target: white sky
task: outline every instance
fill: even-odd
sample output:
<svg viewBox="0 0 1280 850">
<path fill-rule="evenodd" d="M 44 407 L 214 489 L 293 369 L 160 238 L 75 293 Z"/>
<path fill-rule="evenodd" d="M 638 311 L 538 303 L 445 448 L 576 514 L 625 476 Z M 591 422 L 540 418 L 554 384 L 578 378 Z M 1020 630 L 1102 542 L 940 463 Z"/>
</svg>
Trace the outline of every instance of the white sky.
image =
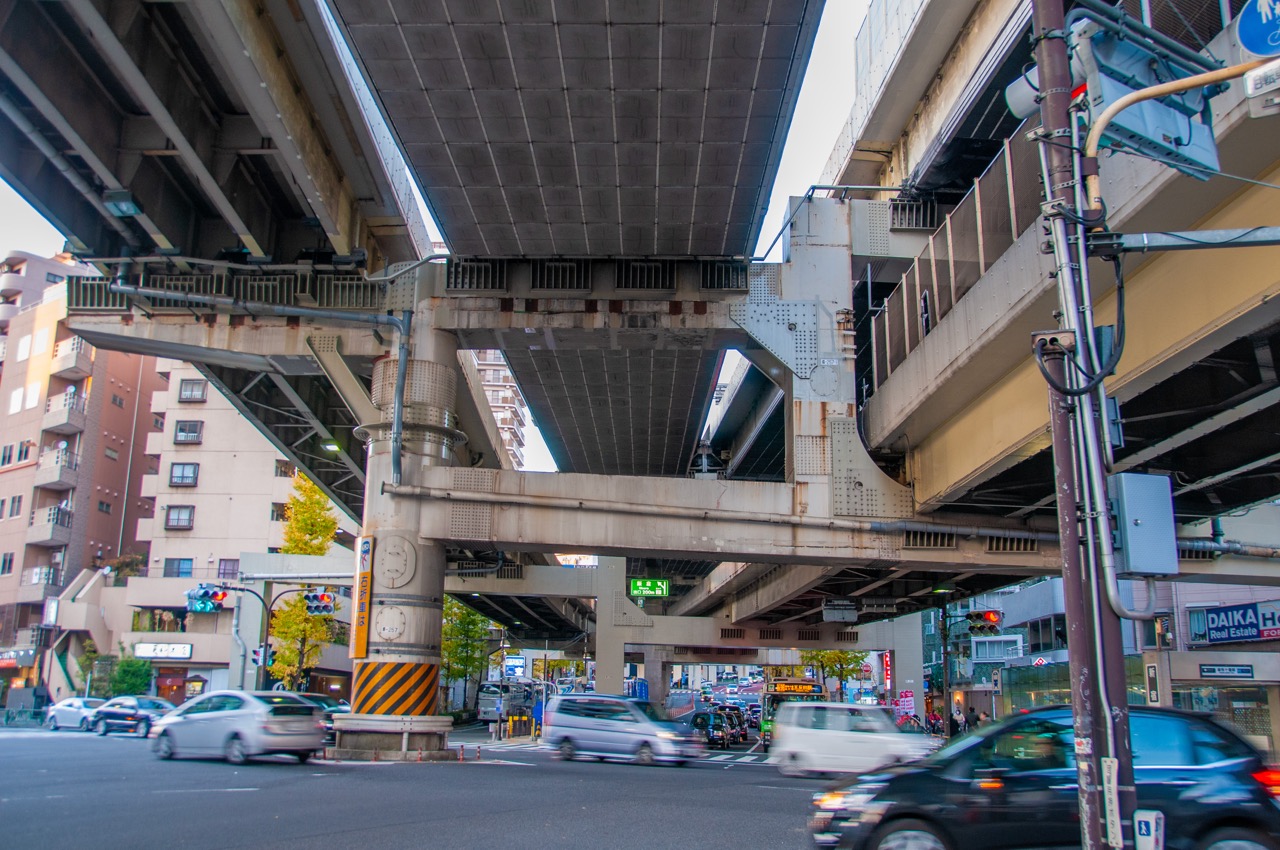
<svg viewBox="0 0 1280 850">
<path fill-rule="evenodd" d="M 810 185 L 816 183 L 851 109 L 853 96 L 853 43 L 870 0 L 827 0 L 781 161 L 756 251 L 763 251 L 774 238 L 783 221 L 788 197 L 803 195 Z M 6 251 L 19 250 L 50 257 L 62 249 L 65 238 L 0 179 L 0 229 L 4 242 L 0 248 Z M 532 427 L 526 437 L 526 469 L 541 471 L 555 470 L 540 434 Z M 780 259 L 780 245 L 766 259 L 776 262 Z"/>
</svg>

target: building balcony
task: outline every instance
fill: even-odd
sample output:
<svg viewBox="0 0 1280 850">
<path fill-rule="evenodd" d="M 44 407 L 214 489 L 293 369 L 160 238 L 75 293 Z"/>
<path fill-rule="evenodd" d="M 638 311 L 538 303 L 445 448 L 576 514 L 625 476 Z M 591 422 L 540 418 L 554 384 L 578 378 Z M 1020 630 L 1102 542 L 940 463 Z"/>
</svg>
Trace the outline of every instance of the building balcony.
<svg viewBox="0 0 1280 850">
<path fill-rule="evenodd" d="M 55 345 L 50 368 L 51 375 L 68 380 L 80 380 L 89 376 L 92 372 L 93 359 L 91 346 L 78 337 L 73 337 L 61 341 Z"/>
<path fill-rule="evenodd" d="M 0 303 L 0 330 L 6 330 L 10 322 L 18 313 L 20 309 L 19 305 L 15 303 Z"/>
<path fill-rule="evenodd" d="M 56 567 L 49 565 L 28 568 L 23 571 L 14 601 L 19 604 L 42 604 L 47 597 L 56 595 L 62 590 L 61 577 L 61 571 Z"/>
<path fill-rule="evenodd" d="M 34 486 L 50 490 L 59 491 L 70 490 L 77 486 L 79 478 L 78 466 L 79 460 L 77 454 L 66 449 L 56 449 L 42 454 L 35 473 Z"/>
<path fill-rule="evenodd" d="M 21 295 L 30 285 L 27 279 L 21 273 L 7 272 L 0 275 L 0 298 L 11 298 Z"/>
<path fill-rule="evenodd" d="M 64 393 L 48 399 L 42 425 L 43 430 L 52 433 L 67 435 L 83 432 L 86 424 L 86 398 L 80 393 Z"/>
<path fill-rule="evenodd" d="M 72 512 L 64 507 L 39 508 L 32 513 L 25 541 L 29 545 L 54 548 L 61 548 L 70 544 L 72 533 Z"/>
</svg>

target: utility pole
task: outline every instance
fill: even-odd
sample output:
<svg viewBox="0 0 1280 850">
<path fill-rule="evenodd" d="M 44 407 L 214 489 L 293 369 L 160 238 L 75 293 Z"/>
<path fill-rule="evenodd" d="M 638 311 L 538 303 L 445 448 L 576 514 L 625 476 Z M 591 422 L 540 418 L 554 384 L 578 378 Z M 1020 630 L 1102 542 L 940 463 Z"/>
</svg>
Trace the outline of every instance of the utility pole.
<svg viewBox="0 0 1280 850">
<path fill-rule="evenodd" d="M 1093 530 L 1087 535 L 1088 557 L 1081 547 L 1081 505 L 1088 503 L 1106 516 L 1105 492 L 1081 493 L 1103 477 L 1094 402 L 1101 403 L 1101 393 L 1063 394 L 1052 386 L 1071 387 L 1078 376 L 1064 364 L 1078 345 L 1092 351 L 1093 339 L 1079 339 L 1071 329 L 1058 334 L 1037 334 L 1037 352 L 1052 383 L 1050 387 L 1051 428 L 1066 612 L 1083 850 L 1132 846 L 1131 821 L 1136 801 L 1129 738 L 1127 702 L 1119 618 L 1103 595 Z M 1092 334 L 1094 329 L 1084 318 L 1090 315 L 1088 287 L 1078 287 L 1088 261 L 1077 202 L 1084 176 L 1075 170 L 1071 106 L 1073 86 L 1069 62 L 1063 0 L 1032 0 L 1032 35 L 1039 78 L 1040 131 L 1046 202 L 1044 207 L 1056 256 L 1060 319 L 1064 327 Z"/>
<path fill-rule="evenodd" d="M 942 645 L 941 711 L 942 719 L 942 735 L 949 739 L 951 730 L 952 712 L 950 700 L 950 643 L 948 607 L 945 595 L 940 605 L 940 634 Z"/>
</svg>

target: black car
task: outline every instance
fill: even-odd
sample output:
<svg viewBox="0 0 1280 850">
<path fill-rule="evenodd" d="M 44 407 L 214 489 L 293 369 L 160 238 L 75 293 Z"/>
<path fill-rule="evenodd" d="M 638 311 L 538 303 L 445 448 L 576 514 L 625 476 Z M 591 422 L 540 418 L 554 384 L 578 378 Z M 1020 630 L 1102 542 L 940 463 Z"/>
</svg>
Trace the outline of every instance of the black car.
<svg viewBox="0 0 1280 850">
<path fill-rule="evenodd" d="M 313 703 L 322 708 L 324 712 L 323 721 L 326 732 L 325 741 L 327 745 L 335 742 L 334 725 L 334 715 L 340 713 L 351 713 L 350 703 L 329 695 L 316 693 L 298 692 L 296 696 Z"/>
<path fill-rule="evenodd" d="M 809 822 L 816 846 L 874 850 L 898 846 L 930 850 L 1080 846 L 1073 726 L 1069 707 L 1035 710 L 977 730 L 923 760 L 862 775 L 814 797 L 815 813 Z M 1237 734 L 1203 715 L 1166 709 L 1132 707 L 1130 718 L 1138 808 L 1164 812 L 1166 847 L 1170 850 L 1274 850 L 1280 846 L 1280 771 L 1268 769 L 1258 752 Z"/>
<path fill-rule="evenodd" d="M 99 735 L 105 735 L 114 731 L 134 731 L 141 737 L 147 737 L 156 720 L 176 707 L 165 699 L 145 696 L 124 696 L 114 698 L 101 705 L 88 719 L 89 726 Z"/>
<path fill-rule="evenodd" d="M 688 724 L 700 736 L 708 748 L 728 749 L 731 742 L 732 731 L 728 721 L 722 714 L 703 711 L 698 711 L 689 717 Z"/>
</svg>

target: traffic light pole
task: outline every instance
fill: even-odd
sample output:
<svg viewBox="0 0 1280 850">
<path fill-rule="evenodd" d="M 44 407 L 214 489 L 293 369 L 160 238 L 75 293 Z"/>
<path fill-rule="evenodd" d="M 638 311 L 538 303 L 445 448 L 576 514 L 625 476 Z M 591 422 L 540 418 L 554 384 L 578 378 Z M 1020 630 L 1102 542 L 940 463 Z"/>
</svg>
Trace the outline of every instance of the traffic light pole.
<svg viewBox="0 0 1280 850">
<path fill-rule="evenodd" d="M 269 603 L 263 595 L 248 587 L 223 583 L 215 585 L 218 589 L 236 593 L 249 593 L 262 604 L 264 612 L 264 622 L 259 643 L 260 661 L 255 674 L 255 689 L 260 690 L 265 687 L 266 669 L 269 665 L 270 648 L 268 639 L 270 631 L 271 618 L 275 604 L 286 595 L 311 591 L 313 588 L 291 588 L 274 595 Z M 237 598 L 233 628 L 236 632 L 236 640 L 241 642 L 238 632 L 239 598 Z M 244 664 L 242 659 L 242 682 Z"/>
<path fill-rule="evenodd" d="M 1127 701 L 1118 615 L 1101 595 L 1103 577 L 1092 547 L 1086 554 L 1081 545 L 1081 519 L 1093 522 L 1093 516 L 1081 517 L 1081 507 L 1106 514 L 1106 506 L 1092 503 L 1106 494 L 1089 491 L 1090 482 L 1101 479 L 1093 395 L 1080 390 L 1069 396 L 1058 387 L 1074 387 L 1079 383 L 1065 364 L 1074 346 L 1093 347 L 1092 339 L 1077 339 L 1073 329 L 1092 334 L 1088 288 L 1078 286 L 1088 262 L 1077 194 L 1084 195 L 1074 161 L 1071 75 L 1063 0 L 1032 0 L 1032 38 L 1039 79 L 1040 139 L 1046 199 L 1044 210 L 1053 237 L 1062 332 L 1039 334 L 1034 342 L 1049 384 L 1050 420 L 1067 626 L 1082 845 L 1085 850 L 1132 846 L 1131 820 L 1136 800 L 1129 742 Z M 1090 525 L 1088 544 L 1098 543 Z"/>
</svg>

